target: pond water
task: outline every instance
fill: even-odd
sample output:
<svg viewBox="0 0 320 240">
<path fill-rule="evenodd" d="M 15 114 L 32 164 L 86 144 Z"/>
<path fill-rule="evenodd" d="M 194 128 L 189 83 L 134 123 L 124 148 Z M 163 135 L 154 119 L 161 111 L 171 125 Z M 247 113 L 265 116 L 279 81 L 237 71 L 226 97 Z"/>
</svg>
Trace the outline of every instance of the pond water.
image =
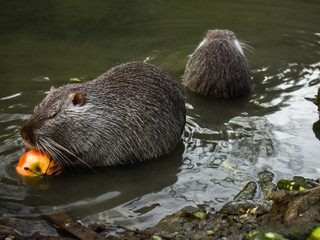
<svg viewBox="0 0 320 240">
<path fill-rule="evenodd" d="M 0 12 L 0 81 L 1 85 L 0 100 L 0 223 L 14 227 L 27 236 L 37 232 L 53 236 L 59 234 L 40 216 L 57 210 L 66 211 L 73 217 L 87 224 L 94 222 L 112 222 L 131 227 L 145 228 L 154 225 L 162 218 L 188 205 L 200 204 L 209 211 L 219 210 L 223 204 L 230 200 L 248 181 L 256 180 L 259 172 L 266 169 L 275 173 L 275 180 L 300 175 L 312 178 L 320 178 L 320 145 L 319 114 L 315 105 L 306 98 L 314 96 L 320 86 L 320 2 L 315 0 L 254 1 L 250 0 L 238 1 L 179 1 L 117 1 L 52 1 L 2 1 Z M 133 60 L 147 61 L 168 71 L 176 80 L 183 90 L 187 108 L 187 122 L 182 142 L 174 152 L 163 158 L 137 165 L 99 169 L 95 172 L 87 169 L 70 172 L 60 176 L 34 179 L 22 179 L 15 173 L 15 166 L 22 153 L 23 145 L 18 131 L 52 85 L 57 86 L 67 83 L 74 77 L 86 80 L 96 77 L 114 65 Z M 188 57 L 202 39 L 206 31 L 215 28 L 234 30 L 238 38 L 251 47 L 245 51 L 251 66 L 255 90 L 250 96 L 232 101 L 216 101 L 197 96 L 182 88 L 182 76 Z"/>
</svg>

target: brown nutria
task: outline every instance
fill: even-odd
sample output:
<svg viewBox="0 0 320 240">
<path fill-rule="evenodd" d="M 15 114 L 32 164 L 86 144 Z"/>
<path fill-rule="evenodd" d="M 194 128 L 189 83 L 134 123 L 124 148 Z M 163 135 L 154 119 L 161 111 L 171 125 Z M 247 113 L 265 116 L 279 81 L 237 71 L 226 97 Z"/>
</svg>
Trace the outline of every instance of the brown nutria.
<svg viewBox="0 0 320 240">
<path fill-rule="evenodd" d="M 187 63 L 185 70 L 183 81 L 185 86 L 192 91 L 198 94 L 212 97 L 218 99 L 226 99 L 238 97 L 249 93 L 252 89 L 252 84 L 248 64 L 240 44 L 232 31 L 228 30 L 219 30 L 217 29 L 208 31 L 205 38 L 191 56 Z"/>
<path fill-rule="evenodd" d="M 179 88 L 174 80 L 164 71 L 152 65 L 140 62 L 131 62 L 114 67 L 94 80 L 83 83 L 65 85 L 58 88 L 52 88 L 49 93 L 35 109 L 33 114 L 21 130 L 21 135 L 26 148 L 34 148 L 47 153 L 57 161 L 62 168 L 68 166 L 85 165 L 89 167 L 105 166 L 136 162 L 158 157 L 167 154 L 175 148 L 181 137 L 185 124 L 186 115 L 185 104 Z"/>
</svg>

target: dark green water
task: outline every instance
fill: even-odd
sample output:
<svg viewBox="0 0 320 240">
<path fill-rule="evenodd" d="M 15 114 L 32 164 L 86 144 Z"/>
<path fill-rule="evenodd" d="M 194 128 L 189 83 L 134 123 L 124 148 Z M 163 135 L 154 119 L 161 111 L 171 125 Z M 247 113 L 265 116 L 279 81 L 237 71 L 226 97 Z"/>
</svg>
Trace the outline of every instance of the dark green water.
<svg viewBox="0 0 320 240">
<path fill-rule="evenodd" d="M 34 1 L 2 0 L 0 11 L 0 81 L 1 85 L 0 100 L 0 220 L 14 226 L 26 235 L 39 231 L 53 236 L 57 234 L 45 221 L 38 217 L 57 208 L 68 212 L 75 218 L 87 223 L 98 220 L 116 222 L 131 227 L 149 227 L 166 215 L 174 212 L 187 205 L 204 203 L 208 210 L 218 209 L 229 200 L 250 180 L 256 180 L 259 171 L 266 169 L 276 173 L 276 179 L 300 175 L 318 179 L 320 171 L 320 151 L 319 132 L 312 125 L 320 119 L 316 106 L 304 97 L 313 97 L 320 85 L 320 2 L 292 0 L 278 1 L 159 1 Z M 226 102 L 218 102 L 200 97 L 183 90 L 188 110 L 188 121 L 181 145 L 170 155 L 161 159 L 139 165 L 104 169 L 94 173 L 90 171 L 77 171 L 53 178 L 25 180 L 18 177 L 14 168 L 22 151 L 23 145 L 19 135 L 19 129 L 52 85 L 59 86 L 68 82 L 71 77 L 95 78 L 114 65 L 133 60 L 147 61 L 164 69 L 174 76 L 181 87 L 181 79 L 188 57 L 202 39 L 207 29 L 226 28 L 234 31 L 240 39 L 252 47 L 246 51 L 252 69 L 255 90 L 248 98 Z"/>
</svg>

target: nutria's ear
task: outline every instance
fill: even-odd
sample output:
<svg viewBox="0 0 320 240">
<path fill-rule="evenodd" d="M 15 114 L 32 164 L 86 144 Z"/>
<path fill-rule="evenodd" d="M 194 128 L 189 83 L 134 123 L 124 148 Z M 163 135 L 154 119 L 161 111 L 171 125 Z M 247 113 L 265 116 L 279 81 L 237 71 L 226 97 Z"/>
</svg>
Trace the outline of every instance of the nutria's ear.
<svg viewBox="0 0 320 240">
<path fill-rule="evenodd" d="M 85 102 L 85 98 L 84 94 L 80 91 L 78 91 L 72 94 L 71 95 L 70 97 L 72 102 L 74 106 L 82 106 Z"/>
<path fill-rule="evenodd" d="M 50 87 L 50 91 L 51 93 L 54 89 L 55 91 L 55 87 L 53 86 Z"/>
<path fill-rule="evenodd" d="M 213 30 L 209 29 L 207 32 L 206 37 L 210 38 L 208 37 L 214 37 L 215 30 Z"/>
</svg>

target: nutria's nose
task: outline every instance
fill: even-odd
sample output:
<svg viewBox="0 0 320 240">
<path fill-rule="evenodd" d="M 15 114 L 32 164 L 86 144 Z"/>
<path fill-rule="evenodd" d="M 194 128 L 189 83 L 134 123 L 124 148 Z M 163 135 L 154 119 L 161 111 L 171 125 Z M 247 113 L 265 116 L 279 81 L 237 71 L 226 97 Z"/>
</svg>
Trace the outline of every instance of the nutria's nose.
<svg viewBox="0 0 320 240">
<path fill-rule="evenodd" d="M 24 141 L 30 144 L 32 144 L 32 140 L 33 136 L 32 138 L 33 134 L 31 129 L 30 131 L 30 128 L 29 128 L 25 126 L 21 128 L 20 133 L 21 136 Z"/>
</svg>

